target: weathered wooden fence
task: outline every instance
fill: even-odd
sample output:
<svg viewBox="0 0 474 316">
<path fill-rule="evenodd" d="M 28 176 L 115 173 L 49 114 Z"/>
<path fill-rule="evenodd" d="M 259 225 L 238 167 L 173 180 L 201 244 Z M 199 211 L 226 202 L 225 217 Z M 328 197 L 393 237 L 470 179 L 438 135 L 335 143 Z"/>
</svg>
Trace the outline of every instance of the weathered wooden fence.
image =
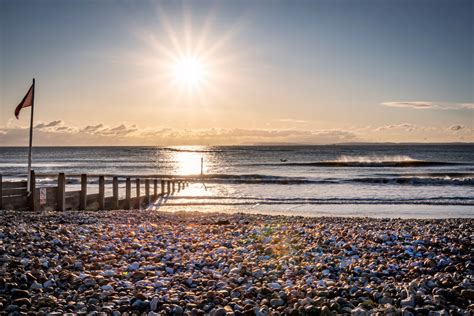
<svg viewBox="0 0 474 316">
<path fill-rule="evenodd" d="M 159 198 L 181 190 L 190 183 L 184 179 L 172 178 L 134 177 L 132 182 L 132 177 L 105 176 L 95 176 L 98 181 L 98 193 L 88 193 L 88 181 L 91 177 L 85 174 L 80 175 L 80 190 L 72 191 L 66 191 L 67 182 L 65 173 L 59 173 L 57 177 L 57 186 L 42 186 L 37 182 L 35 172 L 31 171 L 30 194 L 27 189 L 27 181 L 4 181 L 0 174 L 0 209 L 40 211 L 45 210 L 93 210 L 116 209 L 138 209 L 148 205 Z M 119 195 L 120 183 L 124 184 L 125 194 Z M 111 196 L 106 196 L 106 186 L 111 186 Z M 135 194 L 132 196 L 132 186 L 135 186 Z M 141 192 L 144 185 L 144 194 Z"/>
</svg>

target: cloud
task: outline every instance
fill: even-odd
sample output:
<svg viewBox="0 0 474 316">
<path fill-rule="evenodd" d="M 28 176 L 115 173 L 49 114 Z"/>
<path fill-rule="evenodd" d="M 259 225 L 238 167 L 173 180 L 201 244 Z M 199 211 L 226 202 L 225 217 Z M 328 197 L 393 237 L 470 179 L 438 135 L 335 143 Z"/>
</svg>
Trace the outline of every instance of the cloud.
<svg viewBox="0 0 474 316">
<path fill-rule="evenodd" d="M 56 120 L 48 123 L 40 123 L 34 126 L 35 129 L 40 129 L 56 127 L 62 124 L 64 122 L 61 120 Z"/>
<path fill-rule="evenodd" d="M 124 124 L 119 125 L 115 127 L 108 127 L 101 123 L 100 124 L 94 125 L 89 125 L 85 127 L 80 129 L 81 132 L 93 135 L 104 136 L 125 136 L 134 132 L 138 130 L 138 128 L 134 125 L 128 126 Z"/>
<path fill-rule="evenodd" d="M 95 132 L 100 135 L 109 136 L 125 136 L 130 134 L 138 130 L 138 129 L 136 125 L 128 126 L 124 125 L 126 124 L 122 124 L 116 127 L 99 129 L 99 130 Z"/>
<path fill-rule="evenodd" d="M 139 134 L 146 138 L 169 140 L 194 144 L 228 144 L 251 143 L 273 142 L 306 143 L 329 143 L 354 140 L 357 136 L 354 132 L 342 130 L 309 130 L 287 129 L 249 129 L 237 128 L 227 129 L 223 128 L 197 129 L 192 130 L 188 129 L 182 130 L 166 128 L 155 131 L 147 130 Z"/>
<path fill-rule="evenodd" d="M 464 127 L 463 125 L 452 125 L 454 126 L 450 126 L 448 129 L 452 131 L 459 131 L 465 128 Z"/>
<path fill-rule="evenodd" d="M 430 102 L 418 101 L 406 101 L 404 102 L 385 102 L 381 103 L 382 105 L 390 107 L 413 108 L 418 109 L 427 109 L 434 108 L 434 104 Z"/>
<path fill-rule="evenodd" d="M 394 101 L 390 102 L 382 102 L 381 105 L 389 107 L 407 108 L 420 109 L 428 109 L 451 110 L 474 109 L 474 103 L 437 103 L 425 101 Z"/>
<path fill-rule="evenodd" d="M 466 109 L 474 109 L 474 103 L 460 103 L 459 106 L 460 104 L 461 108 Z"/>
<path fill-rule="evenodd" d="M 398 141 L 414 141 L 426 136 L 447 141 L 472 140 L 472 128 L 459 124 L 442 127 L 429 127 L 406 123 L 392 124 L 376 127 L 372 127 L 340 129 L 303 129 L 291 128 L 287 129 L 245 128 L 219 128 L 197 129 L 183 129 L 163 127 L 141 127 L 124 123 L 114 126 L 108 126 L 104 123 L 82 126 L 72 126 L 60 120 L 36 124 L 34 142 L 35 146 L 54 145 L 147 145 L 154 146 L 185 145 L 223 145 L 258 144 L 327 144 L 356 141 L 368 141 L 372 140 L 381 141 L 391 140 Z M 0 143 L 4 146 L 11 146 L 28 145 L 28 126 L 8 125 L 0 127 Z"/>
<path fill-rule="evenodd" d="M 102 123 L 95 125 L 90 125 L 83 127 L 67 126 L 61 119 L 49 122 L 40 122 L 34 126 L 34 142 L 38 145 L 80 145 L 85 143 L 93 145 L 95 144 L 110 143 L 114 144 L 114 142 L 130 135 L 138 130 L 137 125 L 129 125 L 123 124 L 113 127 L 106 126 Z M 4 127 L 0 127 L 0 143 L 3 145 L 19 145 L 26 144 L 28 137 L 28 127 L 9 124 Z"/>
<path fill-rule="evenodd" d="M 105 126 L 102 124 L 98 124 L 96 125 L 89 125 L 81 129 L 82 132 L 89 133 L 93 133 L 103 128 Z"/>
<path fill-rule="evenodd" d="M 415 130 L 419 128 L 419 127 L 413 124 L 407 123 L 402 123 L 400 124 L 393 124 L 379 127 L 375 129 L 376 131 L 393 130 L 402 130 L 410 132 Z"/>
</svg>

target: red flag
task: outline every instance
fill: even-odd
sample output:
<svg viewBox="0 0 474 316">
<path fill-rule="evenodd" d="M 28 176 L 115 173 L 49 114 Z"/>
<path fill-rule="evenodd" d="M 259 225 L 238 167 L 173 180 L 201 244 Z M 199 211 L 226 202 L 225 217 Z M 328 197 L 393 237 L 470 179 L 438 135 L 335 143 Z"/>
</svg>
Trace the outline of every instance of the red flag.
<svg viewBox="0 0 474 316">
<path fill-rule="evenodd" d="M 18 120 L 19 118 L 19 114 L 22 108 L 32 106 L 33 100 L 33 94 L 34 84 L 32 84 L 32 85 L 25 96 L 15 110 L 15 115 Z"/>
</svg>

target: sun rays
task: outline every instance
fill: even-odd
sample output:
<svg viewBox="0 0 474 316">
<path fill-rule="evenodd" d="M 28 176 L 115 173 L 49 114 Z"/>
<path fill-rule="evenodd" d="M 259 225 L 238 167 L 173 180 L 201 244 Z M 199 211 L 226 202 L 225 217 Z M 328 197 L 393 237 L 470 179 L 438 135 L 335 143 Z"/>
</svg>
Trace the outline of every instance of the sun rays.
<svg viewBox="0 0 474 316">
<path fill-rule="evenodd" d="M 208 74 L 208 70 L 206 65 L 200 57 L 191 55 L 189 56 L 184 56 L 176 60 L 173 65 L 171 65 L 174 78 L 177 83 L 178 84 L 189 90 L 192 90 L 200 87 L 204 83 L 206 79 Z"/>
<path fill-rule="evenodd" d="M 215 25 L 215 12 L 211 10 L 201 21 L 194 20 L 190 10 L 183 8 L 182 21 L 171 20 L 161 7 L 156 7 L 156 14 L 159 25 L 156 29 L 139 27 L 136 32 L 139 38 L 145 45 L 146 49 L 134 53 L 136 63 L 143 67 L 149 75 L 142 79 L 144 84 L 157 87 L 153 92 L 158 99 L 172 100 L 181 107 L 201 105 L 201 110 L 205 110 L 206 101 L 219 99 L 226 101 L 230 100 L 230 95 L 226 86 L 237 80 L 238 74 L 236 65 L 241 52 L 234 49 L 231 44 L 232 40 L 243 26 L 243 19 L 238 20 L 231 28 L 223 32 Z"/>
</svg>

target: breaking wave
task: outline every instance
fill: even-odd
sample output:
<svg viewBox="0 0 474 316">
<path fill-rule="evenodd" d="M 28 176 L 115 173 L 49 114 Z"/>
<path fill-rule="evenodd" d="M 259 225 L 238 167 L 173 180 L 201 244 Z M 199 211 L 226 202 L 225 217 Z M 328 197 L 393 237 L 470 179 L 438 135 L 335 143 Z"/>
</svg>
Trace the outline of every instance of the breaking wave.
<svg viewBox="0 0 474 316">
<path fill-rule="evenodd" d="M 461 163 L 438 161 L 430 161 L 414 159 L 408 156 L 348 156 L 344 155 L 334 160 L 326 161 L 304 162 L 291 162 L 283 161 L 279 163 L 271 163 L 253 164 L 256 165 L 287 166 L 301 166 L 306 167 L 310 166 L 321 167 L 418 167 L 437 166 L 460 165 Z"/>
</svg>

